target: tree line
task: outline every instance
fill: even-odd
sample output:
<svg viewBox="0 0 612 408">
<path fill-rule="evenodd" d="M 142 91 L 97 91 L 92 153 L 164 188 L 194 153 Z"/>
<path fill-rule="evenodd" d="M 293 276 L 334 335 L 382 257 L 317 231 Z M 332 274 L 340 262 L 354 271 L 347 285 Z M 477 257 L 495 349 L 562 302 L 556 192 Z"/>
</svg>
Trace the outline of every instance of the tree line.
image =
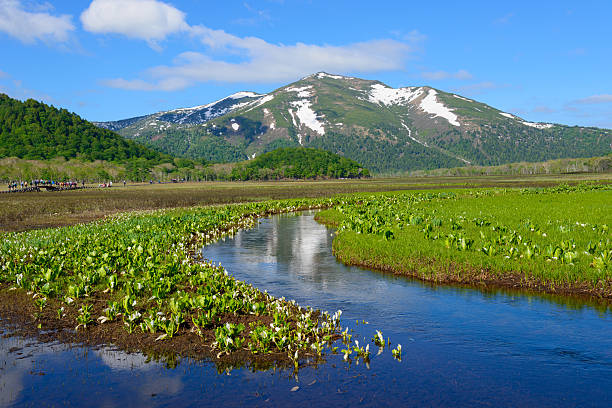
<svg viewBox="0 0 612 408">
<path fill-rule="evenodd" d="M 90 179 L 112 178 L 116 176 L 133 180 L 140 180 L 150 178 L 153 171 L 161 166 L 166 174 L 183 175 L 207 164 L 207 160 L 185 159 L 176 158 L 149 148 L 137 142 L 125 139 L 121 136 L 109 130 L 100 128 L 65 109 L 61 109 L 30 99 L 23 102 L 9 97 L 5 94 L 0 94 L 0 159 L 14 158 L 23 160 L 15 161 L 15 169 L 6 169 L 0 177 L 12 179 L 52 178 L 60 180 L 77 178 Z M 109 165 L 94 165 L 88 164 L 100 161 Z M 61 164 L 62 160 L 71 163 Z M 49 163 L 55 159 L 54 165 Z"/>
</svg>

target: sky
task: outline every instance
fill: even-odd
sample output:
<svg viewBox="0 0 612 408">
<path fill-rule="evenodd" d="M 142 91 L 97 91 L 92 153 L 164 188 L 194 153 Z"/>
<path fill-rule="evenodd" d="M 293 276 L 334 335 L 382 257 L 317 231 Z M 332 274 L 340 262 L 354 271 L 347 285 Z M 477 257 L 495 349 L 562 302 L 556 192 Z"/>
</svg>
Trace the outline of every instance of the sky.
<svg viewBox="0 0 612 408">
<path fill-rule="evenodd" d="M 612 24 L 608 23 L 612 10 L 612 1 L 438 1 L 282 0 L 214 1 L 192 0 L 84 0 L 78 1 L 0 0 L 0 92 L 21 100 L 31 98 L 73 111 L 91 121 L 117 120 L 165 110 L 205 104 L 242 90 L 265 93 L 319 71 L 381 81 L 393 87 L 426 85 L 468 97 L 531 121 L 612 128 Z"/>
</svg>

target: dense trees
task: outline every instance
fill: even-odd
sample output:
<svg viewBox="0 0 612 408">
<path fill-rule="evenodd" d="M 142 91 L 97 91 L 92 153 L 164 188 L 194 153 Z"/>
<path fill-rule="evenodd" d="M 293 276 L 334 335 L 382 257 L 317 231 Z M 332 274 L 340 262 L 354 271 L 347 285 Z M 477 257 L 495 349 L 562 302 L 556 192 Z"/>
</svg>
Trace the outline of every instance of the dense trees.
<svg viewBox="0 0 612 408">
<path fill-rule="evenodd" d="M 171 157 L 145 147 L 138 143 L 126 140 L 115 133 L 105 129 L 99 128 L 75 114 L 63 109 L 58 109 L 40 102 L 30 99 L 24 102 L 13 99 L 4 94 L 0 94 L 0 157 L 13 157 L 45 160 L 57 157 L 73 158 L 78 157 L 88 161 L 96 160 L 115 161 L 122 162 L 137 158 L 155 162 L 170 161 Z"/>
<path fill-rule="evenodd" d="M 74 179 L 103 180 L 115 180 L 119 179 L 140 180 L 167 178 L 196 179 L 203 175 L 202 168 L 207 164 L 206 160 L 176 159 L 171 156 L 148 148 L 137 142 L 128 140 L 109 130 L 100 128 L 72 113 L 31 99 L 23 102 L 11 98 L 4 94 L 0 94 L 0 158 L 17 158 L 3 161 L 12 163 L 11 168 L 0 171 L 0 178 L 4 180 L 18 179 L 49 178 L 60 180 Z M 61 161 L 65 160 L 66 164 L 62 166 Z"/>
<path fill-rule="evenodd" d="M 264 180 L 288 178 L 293 179 L 338 178 L 346 178 L 369 177 L 369 171 L 353 160 L 326 151 L 310 148 L 303 148 L 280 148 L 262 155 L 250 161 L 236 165 L 231 172 L 231 178 L 237 180 L 244 180 L 257 179 Z"/>
</svg>

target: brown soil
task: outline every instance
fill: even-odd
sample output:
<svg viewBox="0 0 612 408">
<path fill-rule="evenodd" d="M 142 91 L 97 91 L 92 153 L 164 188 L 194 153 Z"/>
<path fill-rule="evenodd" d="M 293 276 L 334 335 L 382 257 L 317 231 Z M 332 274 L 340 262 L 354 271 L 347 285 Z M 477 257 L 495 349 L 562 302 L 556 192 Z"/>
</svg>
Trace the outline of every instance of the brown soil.
<svg viewBox="0 0 612 408">
<path fill-rule="evenodd" d="M 264 370 L 274 367 L 292 367 L 293 363 L 285 353 L 279 352 L 264 355 L 252 353 L 244 348 L 228 354 L 212 348 L 212 344 L 215 340 L 214 329 L 204 330 L 201 337 L 192 330 L 193 326 L 189 319 L 171 339 L 155 340 L 161 333 L 144 333 L 137 327 L 132 334 L 127 332 L 120 317 L 113 321 L 100 324 L 94 319 L 105 314 L 103 310 L 110 298 L 109 294 L 97 293 L 86 299 L 86 303 L 93 306 L 92 317 L 94 321 L 84 329 L 75 330 L 75 322 L 80 306 L 64 306 L 64 316 L 60 319 L 57 312 L 62 304 L 56 299 L 49 298 L 42 312 L 34 303 L 31 296 L 21 289 L 11 289 L 7 284 L 0 284 L 0 322 L 9 329 L 10 336 L 18 336 L 26 338 L 35 338 L 42 342 L 57 342 L 90 346 L 112 346 L 127 352 L 140 352 L 157 360 L 166 361 L 169 365 L 176 361 L 178 357 L 185 357 L 197 360 L 206 360 L 215 362 L 219 370 L 223 370 L 247 365 L 254 370 Z M 256 322 L 267 325 L 272 322 L 271 316 L 240 315 L 222 315 L 220 322 L 241 323 L 245 325 L 245 333 L 249 333 L 249 323 Z M 304 352 L 300 357 L 305 358 L 311 357 L 305 364 L 311 364 L 315 356 Z"/>
</svg>

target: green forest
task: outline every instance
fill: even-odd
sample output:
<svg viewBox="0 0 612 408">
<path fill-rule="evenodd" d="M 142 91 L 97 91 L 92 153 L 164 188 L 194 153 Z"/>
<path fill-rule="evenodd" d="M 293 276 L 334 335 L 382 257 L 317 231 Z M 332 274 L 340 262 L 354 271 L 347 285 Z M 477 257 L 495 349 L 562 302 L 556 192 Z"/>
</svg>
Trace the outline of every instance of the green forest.
<svg viewBox="0 0 612 408">
<path fill-rule="evenodd" d="M 197 178 L 202 173 L 197 171 L 207 164 L 206 160 L 177 159 L 167 154 L 150 149 L 137 142 L 125 139 L 121 136 L 109 130 L 100 128 L 65 109 L 61 109 L 30 99 L 23 102 L 9 97 L 5 94 L 0 94 L 0 160 L 12 164 L 0 172 L 0 179 L 7 180 L 40 178 L 63 180 L 73 179 L 100 180 L 124 179 L 137 180 L 183 178 L 188 179 Z"/>
<path fill-rule="evenodd" d="M 156 162 L 169 162 L 173 159 L 167 155 L 153 150 L 133 141 L 129 141 L 111 131 L 97 127 L 79 116 L 64 109 L 59 109 L 31 99 L 24 102 L 11 98 L 4 94 L 0 94 L 0 157 L 16 157 L 24 159 L 33 159 L 44 160 L 60 157 L 68 159 L 78 157 L 87 161 L 99 160 L 123 162 L 133 159 L 140 158 Z"/>
<path fill-rule="evenodd" d="M 231 173 L 231 179 L 238 180 L 267 180 L 292 179 L 339 178 L 347 178 L 370 177 L 370 171 L 355 161 L 327 151 L 311 148 L 295 147 L 297 148 L 280 148 L 262 155 L 252 160 L 238 164 L 234 167 Z"/>
</svg>

